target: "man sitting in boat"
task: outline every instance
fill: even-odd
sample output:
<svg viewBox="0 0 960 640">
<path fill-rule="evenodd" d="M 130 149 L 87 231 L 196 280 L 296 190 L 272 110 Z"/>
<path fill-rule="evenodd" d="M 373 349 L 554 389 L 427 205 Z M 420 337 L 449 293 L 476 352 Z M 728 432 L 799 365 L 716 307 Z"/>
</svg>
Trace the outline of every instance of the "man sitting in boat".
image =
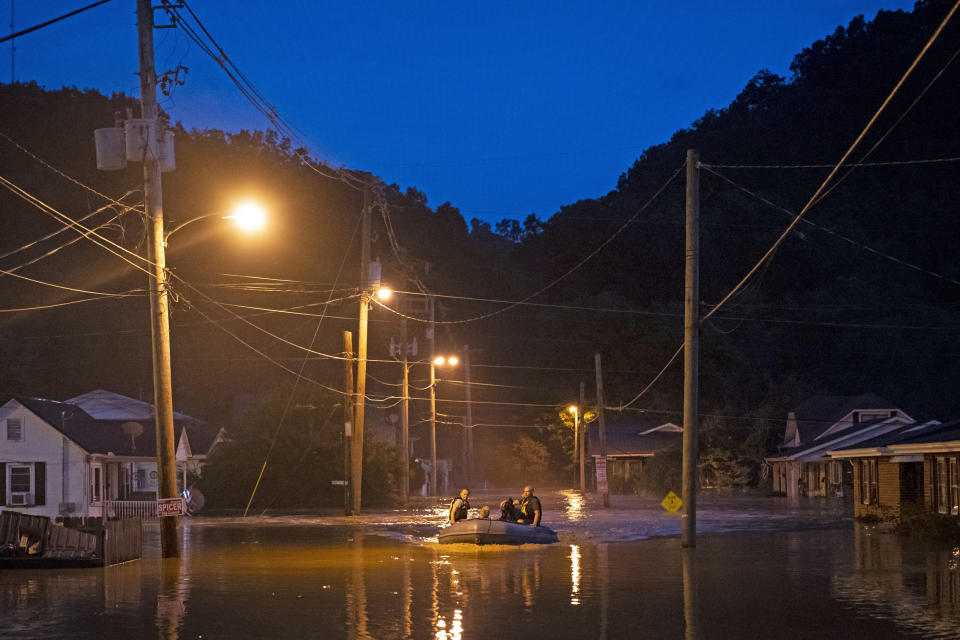
<svg viewBox="0 0 960 640">
<path fill-rule="evenodd" d="M 467 488 L 463 488 L 460 492 L 459 496 L 453 499 L 450 504 L 449 513 L 449 522 L 452 524 L 458 521 L 467 519 L 468 513 L 470 506 L 468 501 L 469 491 Z"/>
<path fill-rule="evenodd" d="M 533 487 L 530 485 L 526 485 L 523 490 L 520 501 L 520 517 L 517 522 L 523 524 L 531 524 L 534 526 L 539 526 L 541 521 L 542 509 L 540 501 L 533 493 Z"/>
<path fill-rule="evenodd" d="M 477 519 L 485 519 L 489 520 L 490 514 L 490 506 L 484 505 L 480 510 Z"/>
</svg>

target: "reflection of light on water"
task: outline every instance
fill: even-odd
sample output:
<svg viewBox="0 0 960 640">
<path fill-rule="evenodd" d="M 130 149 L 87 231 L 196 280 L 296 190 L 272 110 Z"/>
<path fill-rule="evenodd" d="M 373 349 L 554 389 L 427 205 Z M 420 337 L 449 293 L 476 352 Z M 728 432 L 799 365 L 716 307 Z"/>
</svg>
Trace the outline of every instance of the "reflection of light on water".
<svg viewBox="0 0 960 640">
<path fill-rule="evenodd" d="M 571 567 L 571 605 L 580 605 L 580 585 L 581 573 L 580 560 L 581 556 L 579 546 L 577 545 L 570 545 L 571 551 L 570 555 Z"/>
<path fill-rule="evenodd" d="M 451 626 L 450 635 L 451 640 L 461 640 L 463 628 L 462 625 L 463 616 L 461 610 L 458 609 L 454 611 L 453 621 Z"/>
<path fill-rule="evenodd" d="M 585 516 L 584 511 L 584 501 L 583 496 L 578 492 L 571 491 L 567 492 L 562 492 L 565 499 L 565 509 L 568 520 L 572 522 L 581 520 Z"/>
<path fill-rule="evenodd" d="M 948 563 L 948 568 L 951 570 L 958 570 L 960 567 L 960 547 L 952 549 Z"/>
</svg>

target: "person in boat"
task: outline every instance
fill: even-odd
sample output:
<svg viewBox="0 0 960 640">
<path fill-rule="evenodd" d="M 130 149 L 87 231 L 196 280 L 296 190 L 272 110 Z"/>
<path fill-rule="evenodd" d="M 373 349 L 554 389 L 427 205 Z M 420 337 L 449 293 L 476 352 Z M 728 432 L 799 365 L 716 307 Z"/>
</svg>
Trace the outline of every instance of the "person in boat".
<svg viewBox="0 0 960 640">
<path fill-rule="evenodd" d="M 451 501 L 449 509 L 449 522 L 452 524 L 458 521 L 467 519 L 468 514 L 470 507 L 468 500 L 469 492 L 468 488 L 464 488 L 460 491 L 459 496 Z"/>
<path fill-rule="evenodd" d="M 484 505 L 480 510 L 477 519 L 485 519 L 489 520 L 490 514 L 490 506 Z"/>
<path fill-rule="evenodd" d="M 511 498 L 507 498 L 500 503 L 501 514 L 499 520 L 503 521 L 514 522 L 518 521 L 519 515 L 516 509 L 516 505 L 518 502 Z"/>
<path fill-rule="evenodd" d="M 523 490 L 520 501 L 520 516 L 517 520 L 518 523 L 539 526 L 541 521 L 542 513 L 542 507 L 539 499 L 533 493 L 533 487 L 530 485 L 526 485 Z"/>
</svg>

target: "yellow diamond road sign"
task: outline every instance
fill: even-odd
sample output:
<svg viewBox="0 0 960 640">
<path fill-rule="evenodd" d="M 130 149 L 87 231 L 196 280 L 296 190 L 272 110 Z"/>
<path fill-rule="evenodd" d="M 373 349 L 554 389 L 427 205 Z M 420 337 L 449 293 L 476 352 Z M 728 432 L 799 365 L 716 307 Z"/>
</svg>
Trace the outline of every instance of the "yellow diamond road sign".
<svg viewBox="0 0 960 640">
<path fill-rule="evenodd" d="M 662 501 L 661 504 L 668 512 L 675 513 L 679 510 L 683 503 L 683 501 L 675 493 L 671 491 L 667 495 Z"/>
</svg>

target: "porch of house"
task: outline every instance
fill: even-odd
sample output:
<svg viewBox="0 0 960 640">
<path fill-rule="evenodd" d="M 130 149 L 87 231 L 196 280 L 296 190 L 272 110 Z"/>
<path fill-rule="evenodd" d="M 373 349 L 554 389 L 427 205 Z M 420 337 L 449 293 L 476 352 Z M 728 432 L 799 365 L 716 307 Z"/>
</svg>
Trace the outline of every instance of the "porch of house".
<svg viewBox="0 0 960 640">
<path fill-rule="evenodd" d="M 112 460 L 105 458 L 97 458 L 89 463 L 89 487 L 87 513 L 88 517 L 117 518 L 128 518 L 137 517 L 148 520 L 157 518 L 157 477 L 156 462 L 152 459 L 134 459 Z M 187 467 L 181 462 L 177 467 L 178 491 L 182 491 Z"/>
<path fill-rule="evenodd" d="M 839 460 L 831 460 L 806 462 L 804 461 L 774 461 L 772 472 L 773 490 L 774 494 L 792 497 L 848 497 L 852 495 L 854 486 L 853 467 Z"/>
</svg>

